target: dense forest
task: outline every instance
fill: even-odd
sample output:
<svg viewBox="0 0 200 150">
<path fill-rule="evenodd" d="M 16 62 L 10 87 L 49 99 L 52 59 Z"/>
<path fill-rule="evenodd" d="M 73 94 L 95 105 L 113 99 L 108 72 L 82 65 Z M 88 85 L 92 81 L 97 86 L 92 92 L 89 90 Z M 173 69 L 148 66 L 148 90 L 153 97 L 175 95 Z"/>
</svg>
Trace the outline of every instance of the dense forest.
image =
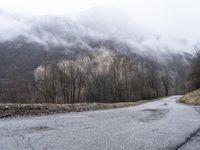
<svg viewBox="0 0 200 150">
<path fill-rule="evenodd" d="M 91 102 L 102 102 L 106 103 L 111 102 L 117 102 L 134 101 L 148 99 L 152 99 L 165 96 L 177 94 L 182 94 L 194 88 L 198 88 L 200 84 L 199 79 L 199 66 L 200 55 L 198 49 L 195 57 L 188 54 L 180 55 L 176 54 L 172 54 L 169 59 L 163 62 L 153 57 L 142 56 L 135 53 L 129 53 L 129 55 L 119 52 L 114 49 L 100 48 L 96 51 L 73 55 L 64 55 L 62 51 L 41 51 L 39 47 L 35 47 L 31 45 L 34 50 L 26 50 L 31 46 L 24 44 L 23 49 L 10 49 L 2 46 L 1 59 L 0 102 L 25 103 L 68 103 Z"/>
<path fill-rule="evenodd" d="M 193 46 L 189 41 L 182 39 L 163 37 L 147 31 L 133 23 L 128 16 L 115 10 L 100 10 L 92 9 L 70 17 L 58 16 L 25 17 L 1 11 L 0 16 L 4 19 L 9 19 L 10 25 L 4 27 L 8 33 L 4 34 L 0 34 L 0 102 L 23 103 L 67 103 L 90 102 L 115 102 L 134 101 L 148 99 L 152 99 L 164 96 L 179 94 L 183 94 L 190 90 L 199 87 L 199 54 L 198 46 L 196 46 L 197 55 L 193 55 L 191 51 Z M 5 29 L 0 29 L 1 33 L 5 33 Z"/>
<path fill-rule="evenodd" d="M 192 62 L 191 63 L 191 70 L 189 75 L 189 79 L 192 85 L 190 86 L 194 89 L 199 89 L 200 87 L 200 46 L 195 46 L 195 52 L 196 52 L 194 57 L 193 58 Z"/>
</svg>

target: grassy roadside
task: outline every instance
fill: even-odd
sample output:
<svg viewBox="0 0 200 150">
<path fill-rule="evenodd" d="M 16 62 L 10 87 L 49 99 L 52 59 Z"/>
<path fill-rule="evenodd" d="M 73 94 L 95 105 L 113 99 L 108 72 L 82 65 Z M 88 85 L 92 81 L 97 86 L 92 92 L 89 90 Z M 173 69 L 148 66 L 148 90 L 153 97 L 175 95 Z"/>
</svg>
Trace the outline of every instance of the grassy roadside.
<svg viewBox="0 0 200 150">
<path fill-rule="evenodd" d="M 181 98 L 180 102 L 187 104 L 194 105 L 200 105 L 200 89 L 193 91 L 186 94 Z"/>
<path fill-rule="evenodd" d="M 86 103 L 66 104 L 9 104 L 1 104 L 0 102 L 0 119 L 3 118 L 13 117 L 20 116 L 37 116 L 51 114 L 63 113 L 70 112 L 79 112 L 95 110 L 108 109 L 116 108 L 120 108 L 134 106 L 139 105 L 144 103 L 159 100 L 163 98 L 157 98 L 159 99 L 149 100 L 143 100 L 135 102 L 130 102 L 110 103 Z"/>
<path fill-rule="evenodd" d="M 35 116 L 47 114 L 54 114 L 68 112 L 78 112 L 94 110 L 105 109 L 117 108 L 133 106 L 138 105 L 142 103 L 144 103 L 144 101 L 140 101 L 136 102 L 132 102 L 116 103 L 92 103 L 86 103 L 68 104 L 0 104 L 0 118 L 14 117 L 17 116 L 30 116 L 28 115 Z"/>
</svg>

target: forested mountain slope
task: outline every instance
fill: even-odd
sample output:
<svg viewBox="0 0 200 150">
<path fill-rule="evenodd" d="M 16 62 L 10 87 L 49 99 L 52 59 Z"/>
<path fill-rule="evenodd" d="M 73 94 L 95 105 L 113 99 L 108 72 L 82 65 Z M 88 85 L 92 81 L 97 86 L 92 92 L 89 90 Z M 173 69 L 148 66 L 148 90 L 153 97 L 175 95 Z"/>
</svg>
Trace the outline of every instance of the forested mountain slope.
<svg viewBox="0 0 200 150">
<path fill-rule="evenodd" d="M 135 101 L 135 100 L 153 98 L 171 94 L 181 94 L 187 91 L 186 73 L 190 70 L 188 66 L 193 56 L 185 52 L 192 48 L 192 44 L 184 39 L 165 38 L 143 29 L 131 21 L 131 19 L 123 12 L 117 10 L 101 9 L 97 8 L 88 10 L 79 14 L 74 14 L 63 16 L 44 16 L 38 17 L 34 16 L 30 17 L 11 14 L 3 11 L 0 12 L 0 20 L 2 23 L 0 31 L 0 102 L 44 102 L 61 103 L 66 102 L 70 103 L 79 102 L 91 102 L 95 101 L 102 102 Z"/>
</svg>

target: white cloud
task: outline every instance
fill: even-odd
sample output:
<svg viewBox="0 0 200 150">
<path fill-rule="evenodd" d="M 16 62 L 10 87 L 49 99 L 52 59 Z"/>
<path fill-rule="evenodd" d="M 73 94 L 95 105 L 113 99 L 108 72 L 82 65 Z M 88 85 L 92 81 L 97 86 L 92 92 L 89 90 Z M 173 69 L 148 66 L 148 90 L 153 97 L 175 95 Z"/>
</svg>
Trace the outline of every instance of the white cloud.
<svg viewBox="0 0 200 150">
<path fill-rule="evenodd" d="M 199 0 L 72 0 L 74 1 L 68 0 L 0 0 L 0 8 L 15 12 L 28 13 L 36 15 L 49 15 L 67 14 L 84 10 L 92 7 L 101 6 L 109 6 L 119 8 L 125 10 L 130 13 L 131 16 L 136 23 L 146 28 L 157 32 L 164 35 L 195 39 L 200 37 L 200 32 L 199 28 L 200 24 L 200 4 Z"/>
</svg>

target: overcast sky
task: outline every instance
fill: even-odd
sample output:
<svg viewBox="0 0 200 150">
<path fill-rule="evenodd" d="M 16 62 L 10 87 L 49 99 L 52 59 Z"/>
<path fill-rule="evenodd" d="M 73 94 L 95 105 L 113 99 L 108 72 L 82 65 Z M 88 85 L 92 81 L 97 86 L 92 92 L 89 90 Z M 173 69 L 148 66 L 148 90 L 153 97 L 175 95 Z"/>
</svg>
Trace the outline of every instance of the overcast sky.
<svg viewBox="0 0 200 150">
<path fill-rule="evenodd" d="M 9 11 L 29 14 L 38 15 L 51 15 L 68 14 L 85 10 L 89 8 L 96 7 L 107 7 L 107 6 L 121 9 L 127 11 L 130 15 L 135 23 L 144 27 L 147 29 L 155 31 L 160 34 L 169 36 L 187 38 L 200 39 L 200 0 L 0 0 L 0 8 Z"/>
</svg>

